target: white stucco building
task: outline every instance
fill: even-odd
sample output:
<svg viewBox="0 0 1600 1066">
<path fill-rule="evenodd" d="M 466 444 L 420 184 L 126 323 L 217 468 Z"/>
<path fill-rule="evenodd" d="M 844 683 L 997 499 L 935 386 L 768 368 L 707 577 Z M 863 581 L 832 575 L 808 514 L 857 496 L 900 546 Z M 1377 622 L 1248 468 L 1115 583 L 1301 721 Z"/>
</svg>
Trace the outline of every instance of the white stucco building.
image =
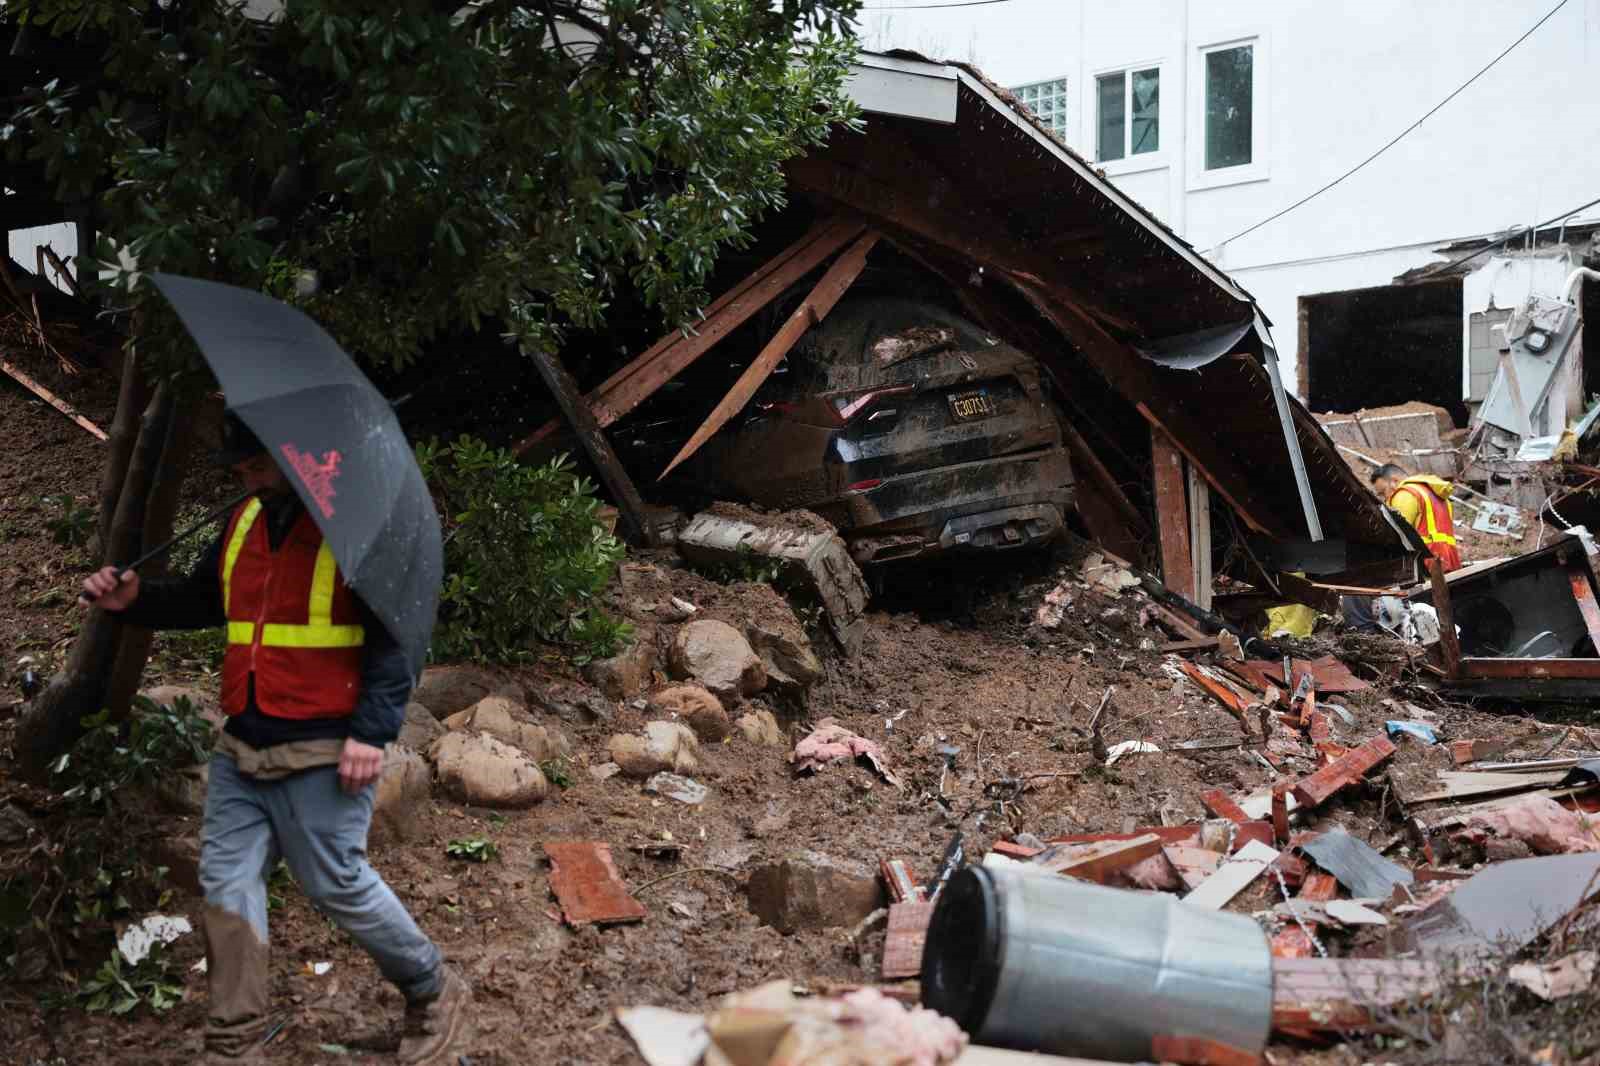
<svg viewBox="0 0 1600 1066">
<path fill-rule="evenodd" d="M 1494 355 L 1483 353 L 1490 326 L 1504 320 L 1509 308 L 1466 306 L 1475 294 L 1528 295 L 1461 276 L 1475 268 L 1526 278 L 1560 276 L 1593 251 L 1588 223 L 1600 220 L 1600 205 L 1572 214 L 1539 238 L 1538 254 L 1555 261 L 1545 271 L 1508 267 L 1527 239 L 1488 252 L 1437 280 L 1388 291 L 1397 275 L 1446 260 L 1437 250 L 1455 244 L 1463 255 L 1483 246 L 1473 242 L 1543 221 L 1600 197 L 1600 108 L 1592 105 L 1600 64 L 1600 0 L 1353 0 L 1004 0 L 984 6 L 867 13 L 861 26 L 869 48 L 939 51 L 977 63 L 990 78 L 1015 90 L 1064 140 L 1251 291 L 1272 321 L 1286 380 L 1317 408 L 1335 409 L 1419 399 L 1452 404 L 1460 419 L 1492 375 Z M 1377 151 L 1458 89 L 1460 93 L 1360 170 L 1275 220 L 1251 228 L 1321 189 Z M 1495 57 L 1547 16 L 1544 22 L 1498 62 Z"/>
</svg>

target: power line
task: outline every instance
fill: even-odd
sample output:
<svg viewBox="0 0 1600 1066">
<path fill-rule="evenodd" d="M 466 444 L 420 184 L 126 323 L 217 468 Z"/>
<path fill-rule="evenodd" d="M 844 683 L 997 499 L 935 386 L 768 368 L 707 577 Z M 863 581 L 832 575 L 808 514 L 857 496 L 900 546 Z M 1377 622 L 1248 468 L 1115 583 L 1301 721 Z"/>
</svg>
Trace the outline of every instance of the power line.
<svg viewBox="0 0 1600 1066">
<path fill-rule="evenodd" d="M 1600 204 L 1600 197 L 1532 226 L 1512 231 L 1477 250 L 1433 269 L 1430 273 L 1443 273 L 1502 246 L 1512 240 L 1525 236 L 1531 232 L 1536 242 L 1538 232 L 1589 208 Z"/>
<path fill-rule="evenodd" d="M 1536 23 L 1488 63 L 1426 113 L 1377 150 L 1350 169 L 1301 199 L 1214 246 L 1210 250 L 1240 238 L 1284 216 L 1336 186 L 1368 165 L 1416 129 L 1486 73 L 1527 39 L 1567 4 L 1569 0 L 1560 1 Z"/>
<path fill-rule="evenodd" d="M 1010 0 L 957 0 L 957 2 L 944 3 L 866 6 L 859 9 L 861 11 L 901 10 L 933 10 L 945 8 L 960 8 L 1010 2 Z"/>
</svg>

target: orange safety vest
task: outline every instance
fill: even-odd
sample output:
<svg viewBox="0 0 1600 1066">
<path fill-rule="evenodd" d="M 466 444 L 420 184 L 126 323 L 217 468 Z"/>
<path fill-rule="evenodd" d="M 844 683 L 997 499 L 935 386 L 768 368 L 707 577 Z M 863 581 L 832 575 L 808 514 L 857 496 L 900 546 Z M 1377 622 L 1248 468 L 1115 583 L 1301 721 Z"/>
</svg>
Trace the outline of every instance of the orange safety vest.
<svg viewBox="0 0 1600 1066">
<path fill-rule="evenodd" d="M 1420 504 L 1416 528 L 1431 553 L 1440 560 L 1445 571 L 1450 572 L 1461 568 L 1462 562 L 1454 532 L 1452 510 L 1449 503 L 1424 486 L 1404 484 L 1396 488 L 1390 499 L 1402 492 L 1411 494 Z"/>
<path fill-rule="evenodd" d="M 302 512 L 281 545 L 271 549 L 259 499 L 252 497 L 235 512 L 225 536 L 220 575 L 227 625 L 227 645 L 223 664 L 222 708 L 230 716 L 245 711 L 253 675 L 256 705 L 264 714 L 291 719 L 340 717 L 351 714 L 358 700 L 365 633 L 355 599 L 338 570 L 333 554 L 310 515 Z"/>
</svg>

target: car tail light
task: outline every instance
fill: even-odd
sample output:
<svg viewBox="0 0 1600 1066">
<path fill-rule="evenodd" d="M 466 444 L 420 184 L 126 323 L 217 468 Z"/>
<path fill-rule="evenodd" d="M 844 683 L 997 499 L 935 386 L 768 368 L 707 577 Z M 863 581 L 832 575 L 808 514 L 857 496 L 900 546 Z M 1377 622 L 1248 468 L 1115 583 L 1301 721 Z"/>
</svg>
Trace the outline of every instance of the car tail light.
<svg viewBox="0 0 1600 1066">
<path fill-rule="evenodd" d="M 871 478 L 851 484 L 847 487 L 847 491 L 867 491 L 875 488 L 883 483 L 881 478 Z"/>
<path fill-rule="evenodd" d="M 915 385 L 901 385 L 885 388 L 879 388 L 851 394 L 838 395 L 831 398 L 834 411 L 841 425 L 847 425 L 868 409 L 877 401 L 885 396 L 902 395 L 914 391 Z"/>
</svg>

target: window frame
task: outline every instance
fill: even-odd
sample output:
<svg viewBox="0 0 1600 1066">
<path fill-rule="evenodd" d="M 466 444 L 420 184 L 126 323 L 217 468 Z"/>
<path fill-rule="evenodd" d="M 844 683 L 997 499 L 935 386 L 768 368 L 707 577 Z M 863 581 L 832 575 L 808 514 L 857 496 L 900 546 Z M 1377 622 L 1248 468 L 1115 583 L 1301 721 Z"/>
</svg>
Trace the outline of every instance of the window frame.
<svg viewBox="0 0 1600 1066">
<path fill-rule="evenodd" d="M 1268 180 L 1270 176 L 1269 126 L 1267 104 L 1270 99 L 1270 47 L 1265 31 L 1229 37 L 1196 47 L 1192 58 L 1195 74 L 1190 79 L 1189 101 L 1188 168 L 1187 189 L 1192 191 Z M 1206 170 L 1207 109 L 1206 104 L 1206 65 L 1209 54 L 1247 46 L 1252 49 L 1251 120 L 1251 163 Z"/>
<path fill-rule="evenodd" d="M 1085 80 L 1089 99 L 1082 109 L 1084 128 L 1083 145 L 1092 165 L 1110 177 L 1161 169 L 1170 166 L 1171 128 L 1168 103 L 1169 64 L 1164 60 L 1153 59 L 1146 61 L 1118 63 L 1089 71 Z M 1156 71 L 1162 95 L 1158 101 L 1157 118 L 1161 144 L 1155 151 L 1134 155 L 1130 154 L 1133 123 L 1132 90 L 1132 74 Z M 1122 75 L 1124 110 L 1124 155 L 1121 159 L 1099 161 L 1099 78 L 1116 74 Z"/>
<path fill-rule="evenodd" d="M 1072 78 L 1067 72 L 1058 76 L 1042 78 L 1007 87 L 1006 91 L 1026 110 L 1031 118 L 1061 138 L 1062 142 L 1070 144 L 1070 132 L 1073 126 L 1072 109 L 1075 99 L 1072 89 Z M 1048 121 L 1023 100 L 1021 91 L 1058 82 L 1062 84 L 1062 94 L 1064 98 L 1061 110 L 1060 128 L 1053 127 Z"/>
</svg>

